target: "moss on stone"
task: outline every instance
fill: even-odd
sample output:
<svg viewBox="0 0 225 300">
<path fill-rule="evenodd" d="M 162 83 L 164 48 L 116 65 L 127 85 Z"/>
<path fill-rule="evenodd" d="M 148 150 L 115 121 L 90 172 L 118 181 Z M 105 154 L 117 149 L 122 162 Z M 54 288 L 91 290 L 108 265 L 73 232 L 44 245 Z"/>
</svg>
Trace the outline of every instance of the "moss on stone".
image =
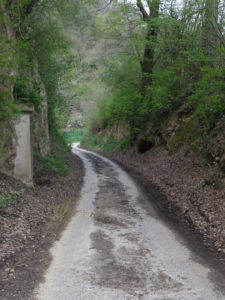
<svg viewBox="0 0 225 300">
<path fill-rule="evenodd" d="M 8 172 L 12 171 L 13 165 L 13 160 L 15 156 L 15 148 L 13 144 L 13 140 L 15 139 L 14 134 L 14 130 L 11 122 L 0 122 L 0 169 Z"/>
<path fill-rule="evenodd" d="M 187 145 L 191 147 L 191 149 L 195 151 L 199 149 L 201 137 L 201 132 L 198 120 L 196 116 L 191 116 L 182 120 L 181 124 L 180 125 L 172 136 L 169 142 L 169 149 L 171 153 L 174 153 L 182 147 L 182 146 Z"/>
</svg>

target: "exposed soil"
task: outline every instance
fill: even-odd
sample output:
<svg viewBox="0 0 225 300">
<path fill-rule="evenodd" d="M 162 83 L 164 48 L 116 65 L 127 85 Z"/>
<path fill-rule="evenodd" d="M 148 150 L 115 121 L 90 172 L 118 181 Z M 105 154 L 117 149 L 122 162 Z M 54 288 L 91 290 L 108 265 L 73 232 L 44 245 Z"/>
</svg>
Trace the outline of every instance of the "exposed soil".
<svg viewBox="0 0 225 300">
<path fill-rule="evenodd" d="M 200 234 L 205 245 L 212 250 L 217 252 L 223 261 L 225 258 L 225 189 L 223 186 L 223 176 L 218 170 L 216 166 L 206 165 L 203 160 L 195 154 L 190 152 L 184 148 L 175 154 L 169 155 L 168 151 L 162 147 L 155 147 L 148 151 L 142 154 L 139 153 L 137 147 L 133 148 L 121 154 L 112 154 L 109 156 L 124 166 L 144 176 L 148 180 L 149 185 L 153 184 L 159 187 L 160 192 L 166 197 L 155 197 L 155 201 L 161 201 L 160 205 L 170 212 L 173 217 L 179 219 L 193 229 L 196 233 Z"/>
<path fill-rule="evenodd" d="M 30 294 L 38 283 L 42 278 L 42 274 L 50 262 L 49 251 L 50 246 L 59 236 L 64 226 L 66 226 L 73 212 L 73 208 L 78 198 L 80 189 L 82 185 L 84 171 L 81 160 L 76 155 L 71 155 L 70 162 L 70 172 L 64 177 L 51 174 L 46 175 L 45 180 L 38 181 L 33 188 L 29 188 L 20 182 L 1 174 L 0 175 L 0 194 L 5 196 L 10 195 L 14 199 L 7 209 L 0 209 L 0 300 L 10 300 L 14 299 L 23 300 L 30 299 Z"/>
</svg>

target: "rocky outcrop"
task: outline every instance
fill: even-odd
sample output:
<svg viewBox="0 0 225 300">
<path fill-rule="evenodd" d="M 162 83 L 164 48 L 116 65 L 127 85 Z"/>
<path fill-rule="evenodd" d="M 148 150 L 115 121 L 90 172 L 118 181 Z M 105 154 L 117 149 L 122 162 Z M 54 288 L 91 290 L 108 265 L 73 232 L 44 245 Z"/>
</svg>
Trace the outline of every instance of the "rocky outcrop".
<svg viewBox="0 0 225 300">
<path fill-rule="evenodd" d="M 140 144 L 141 149 L 143 144 L 148 145 L 147 150 L 151 149 L 153 146 L 157 146 L 164 145 L 165 147 L 171 154 L 176 152 L 183 146 L 188 146 L 192 150 L 198 150 L 201 143 L 201 133 L 199 121 L 195 114 L 191 114 L 186 105 L 183 105 L 161 123 L 158 129 L 153 132 L 155 133 L 149 133 L 148 130 L 143 131 L 139 134 L 138 143 L 138 148 Z M 142 153 L 142 151 L 139 152 Z"/>
<path fill-rule="evenodd" d="M 129 135 L 130 130 L 129 125 L 124 122 L 120 121 L 119 121 L 112 126 L 112 127 L 102 131 L 99 134 L 99 136 L 109 137 L 113 137 L 116 140 L 121 140 L 128 137 Z"/>
<path fill-rule="evenodd" d="M 38 112 L 35 112 L 34 116 L 33 137 L 33 143 L 36 150 L 43 156 L 47 155 L 50 150 L 49 128 L 48 127 L 48 107 L 47 96 L 45 88 L 38 71 L 38 63 L 35 59 L 33 72 L 32 76 L 34 84 L 35 87 L 39 94 L 41 98 L 41 103 L 40 108 Z"/>
</svg>

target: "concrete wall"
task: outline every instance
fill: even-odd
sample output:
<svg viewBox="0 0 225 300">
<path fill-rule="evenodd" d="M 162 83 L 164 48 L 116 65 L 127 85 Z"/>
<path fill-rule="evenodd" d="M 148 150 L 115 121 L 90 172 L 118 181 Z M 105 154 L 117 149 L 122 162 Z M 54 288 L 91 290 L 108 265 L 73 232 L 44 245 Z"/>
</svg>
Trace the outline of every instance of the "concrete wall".
<svg viewBox="0 0 225 300">
<path fill-rule="evenodd" d="M 16 156 L 14 166 L 14 177 L 26 183 L 27 184 L 32 183 L 33 177 L 33 171 L 32 152 L 32 148 L 31 125 L 31 114 L 25 112 L 20 115 L 19 119 L 15 121 L 15 128 L 17 140 L 16 152 Z"/>
</svg>

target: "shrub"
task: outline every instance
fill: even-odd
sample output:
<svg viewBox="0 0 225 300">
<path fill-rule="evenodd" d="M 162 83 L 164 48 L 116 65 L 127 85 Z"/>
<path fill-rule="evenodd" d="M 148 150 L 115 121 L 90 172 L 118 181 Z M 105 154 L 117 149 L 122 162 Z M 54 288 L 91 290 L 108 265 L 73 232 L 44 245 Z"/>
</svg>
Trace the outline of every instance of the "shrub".
<svg viewBox="0 0 225 300">
<path fill-rule="evenodd" d="M 5 209 L 15 200 L 19 197 L 19 193 L 17 191 L 11 190 L 9 192 L 4 195 L 0 195 L 0 207 L 1 209 Z"/>
<path fill-rule="evenodd" d="M 216 121 L 221 115 L 225 113 L 225 80 L 224 82 L 225 74 L 225 69 L 217 67 L 213 68 L 214 67 L 203 67 L 201 70 L 201 76 L 199 80 L 195 84 L 193 87 L 195 92 L 188 99 L 190 107 L 194 108 L 197 114 L 206 133 L 211 129 L 212 129 Z"/>
</svg>

